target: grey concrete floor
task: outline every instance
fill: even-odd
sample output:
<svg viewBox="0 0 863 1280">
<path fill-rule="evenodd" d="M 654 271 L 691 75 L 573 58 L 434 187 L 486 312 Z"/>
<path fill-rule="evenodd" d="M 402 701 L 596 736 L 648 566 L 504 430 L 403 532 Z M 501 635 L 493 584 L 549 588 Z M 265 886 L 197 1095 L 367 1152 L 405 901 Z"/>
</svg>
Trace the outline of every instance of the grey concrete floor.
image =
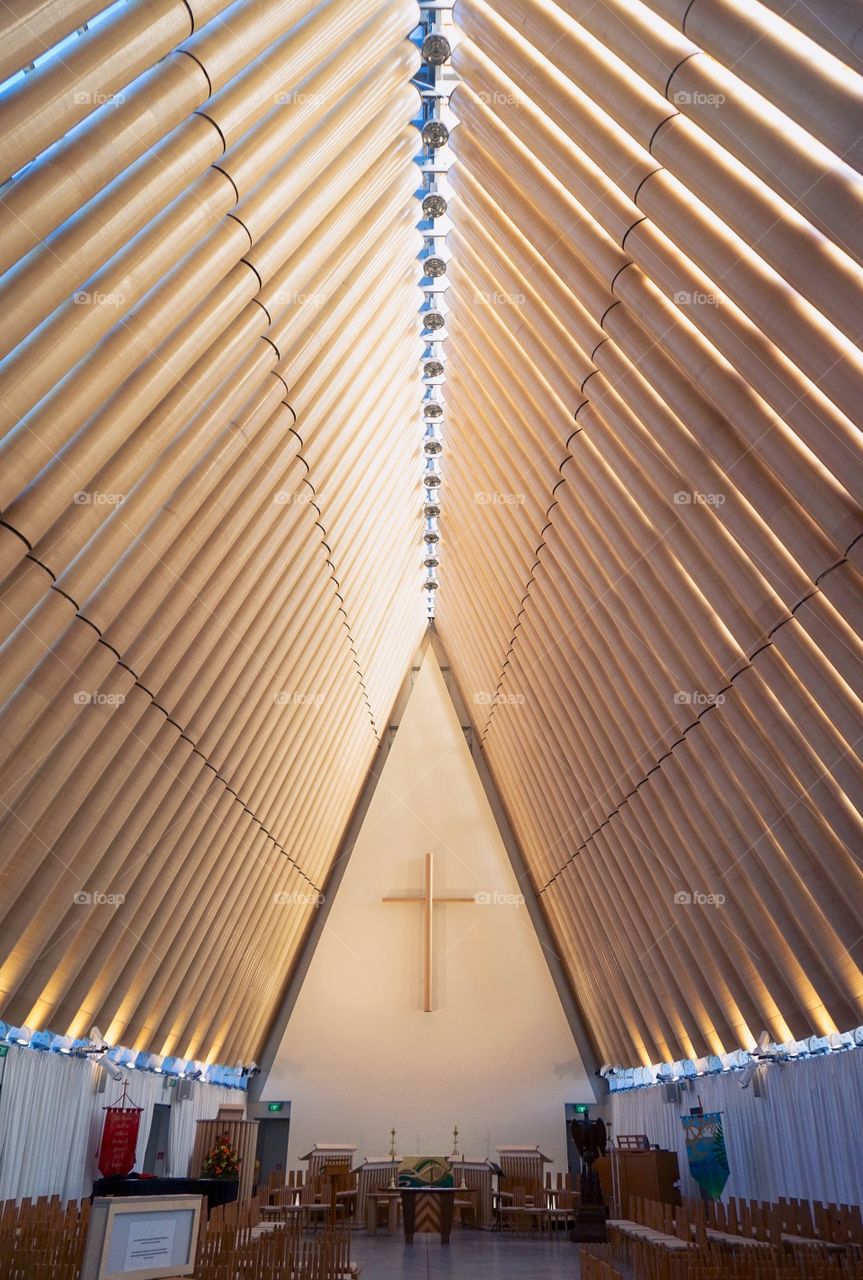
<svg viewBox="0 0 863 1280">
<path fill-rule="evenodd" d="M 351 1243 L 351 1259 L 361 1266 L 361 1280 L 489 1280 L 572 1280 L 580 1276 L 579 1247 L 568 1242 L 513 1238 L 485 1232 L 455 1230 L 448 1246 L 441 1245 L 438 1236 L 418 1233 L 412 1245 L 406 1245 L 402 1236 L 377 1235 L 369 1238 L 363 1232 L 356 1232 Z"/>
</svg>

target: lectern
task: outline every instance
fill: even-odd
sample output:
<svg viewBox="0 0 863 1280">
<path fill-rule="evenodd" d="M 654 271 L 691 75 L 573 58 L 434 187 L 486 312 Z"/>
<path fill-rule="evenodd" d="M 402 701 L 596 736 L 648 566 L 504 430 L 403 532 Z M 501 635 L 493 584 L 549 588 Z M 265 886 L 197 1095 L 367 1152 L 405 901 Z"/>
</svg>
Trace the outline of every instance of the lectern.
<svg viewBox="0 0 863 1280">
<path fill-rule="evenodd" d="M 681 1202 L 679 1184 L 680 1174 L 678 1157 L 675 1151 L 651 1149 L 624 1149 L 612 1148 L 606 1156 L 597 1161 L 596 1166 L 604 1196 L 610 1204 L 615 1197 L 617 1215 L 625 1218 L 629 1216 L 629 1202 L 631 1197 L 638 1197 L 656 1202 L 677 1205 Z"/>
</svg>

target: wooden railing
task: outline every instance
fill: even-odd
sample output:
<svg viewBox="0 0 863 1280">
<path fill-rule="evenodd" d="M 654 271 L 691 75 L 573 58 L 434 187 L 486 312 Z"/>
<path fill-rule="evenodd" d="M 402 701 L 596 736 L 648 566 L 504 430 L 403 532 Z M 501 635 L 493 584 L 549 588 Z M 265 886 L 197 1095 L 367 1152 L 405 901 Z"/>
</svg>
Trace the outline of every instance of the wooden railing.
<svg viewBox="0 0 863 1280">
<path fill-rule="evenodd" d="M 78 1280 L 82 1261 L 90 1207 L 89 1201 L 70 1201 L 65 1203 L 57 1196 L 0 1203 L 0 1280 Z"/>
<path fill-rule="evenodd" d="M 218 1205 L 201 1228 L 194 1280 L 322 1280 L 350 1280 L 357 1272 L 350 1259 L 350 1229 L 327 1227 L 313 1238 L 305 1237 L 303 1217 L 270 1228 L 261 1228 L 259 1198 Z M 57 1197 L 0 1202 L 0 1280 L 79 1280 L 90 1210 L 90 1201 L 64 1203 Z"/>
<path fill-rule="evenodd" d="M 580 1253 L 581 1271 L 580 1269 L 581 1280 L 623 1280 L 623 1273 L 613 1265 L 613 1256 L 609 1245 L 582 1245 Z"/>
<path fill-rule="evenodd" d="M 326 1228 L 314 1239 L 306 1238 L 299 1220 L 261 1232 L 250 1224 L 254 1213 L 240 1213 L 238 1221 L 228 1224 L 211 1219 L 200 1241 L 195 1274 L 196 1280 L 294 1280 L 351 1280 L 357 1272 L 350 1259 L 350 1230 L 346 1228 Z"/>
<path fill-rule="evenodd" d="M 725 1203 L 688 1200 L 678 1207 L 632 1197 L 627 1219 L 609 1221 L 609 1237 L 615 1257 L 632 1265 L 636 1280 L 743 1280 L 791 1280 L 841 1277 L 845 1280 L 863 1280 L 863 1229 L 859 1207 L 788 1200 L 773 1202 L 730 1200 Z"/>
</svg>

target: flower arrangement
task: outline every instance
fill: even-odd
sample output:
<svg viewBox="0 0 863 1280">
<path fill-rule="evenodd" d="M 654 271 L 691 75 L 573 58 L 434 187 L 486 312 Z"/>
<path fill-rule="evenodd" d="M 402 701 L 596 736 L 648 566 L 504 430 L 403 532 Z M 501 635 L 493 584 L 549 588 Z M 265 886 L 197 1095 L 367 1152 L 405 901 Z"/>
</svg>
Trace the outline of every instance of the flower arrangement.
<svg viewBox="0 0 863 1280">
<path fill-rule="evenodd" d="M 202 1172 L 204 1177 L 231 1179 L 239 1177 L 240 1160 L 238 1155 L 231 1145 L 229 1137 L 227 1132 L 220 1137 L 204 1159 Z"/>
</svg>

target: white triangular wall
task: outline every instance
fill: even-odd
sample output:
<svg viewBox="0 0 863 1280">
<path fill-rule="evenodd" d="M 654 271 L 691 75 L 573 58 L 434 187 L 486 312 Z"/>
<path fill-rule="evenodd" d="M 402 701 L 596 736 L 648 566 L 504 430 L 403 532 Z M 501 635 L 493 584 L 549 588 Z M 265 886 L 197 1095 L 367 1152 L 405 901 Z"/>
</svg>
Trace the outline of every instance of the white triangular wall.
<svg viewBox="0 0 863 1280">
<path fill-rule="evenodd" d="M 394 1126 L 400 1155 L 451 1152 L 453 1126 L 458 1124 L 462 1154 L 480 1159 L 501 1143 L 538 1143 L 555 1161 L 553 1168 L 565 1169 L 564 1104 L 594 1097 L 517 883 L 435 657 L 429 647 L 288 1025 L 262 1098 L 291 1100 L 290 1166 L 316 1142 L 354 1142 L 360 1156 L 385 1155 Z M 434 1012 L 422 1012 L 422 906 L 381 903 L 384 896 L 421 892 L 425 851 L 434 853 L 435 894 L 487 894 L 493 901 L 435 907 Z"/>
</svg>

